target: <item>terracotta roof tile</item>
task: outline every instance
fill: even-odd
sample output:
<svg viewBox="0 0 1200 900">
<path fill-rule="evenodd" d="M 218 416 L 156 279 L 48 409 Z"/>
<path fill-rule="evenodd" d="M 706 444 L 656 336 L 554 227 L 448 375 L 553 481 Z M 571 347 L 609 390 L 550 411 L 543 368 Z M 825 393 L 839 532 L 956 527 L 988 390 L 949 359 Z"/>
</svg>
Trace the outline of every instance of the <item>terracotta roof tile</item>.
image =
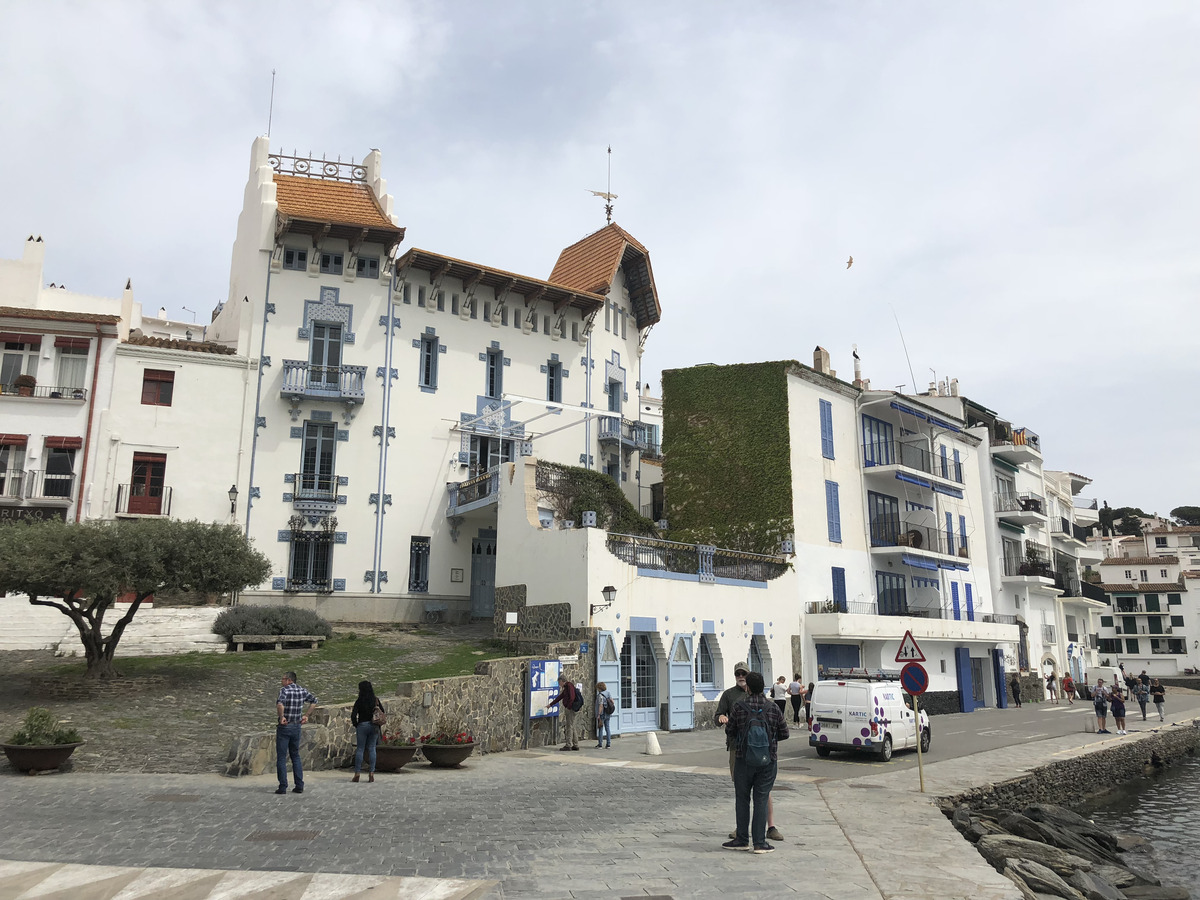
<svg viewBox="0 0 1200 900">
<path fill-rule="evenodd" d="M 1103 566 L 1136 565 L 1178 565 L 1179 559 L 1173 556 L 1161 556 L 1159 557 L 1130 557 L 1124 558 L 1118 557 L 1105 559 L 1099 564 Z"/>
<path fill-rule="evenodd" d="M 372 190 L 367 185 L 306 177 L 275 174 L 274 181 L 277 187 L 276 196 L 279 212 L 289 217 L 330 223 L 399 230 L 397 226 L 384 214 Z"/>
<path fill-rule="evenodd" d="M 1164 527 L 1145 530 L 1145 534 L 1168 534 L 1172 533 L 1187 534 L 1200 534 L 1200 526 L 1174 526 L 1169 528 Z"/>
<path fill-rule="evenodd" d="M 603 295 L 609 292 L 615 275 L 625 259 L 627 250 L 632 247 L 639 259 L 637 263 L 646 268 L 636 276 L 644 283 L 631 285 L 630 290 L 640 328 L 656 323 L 661 317 L 661 310 L 653 280 L 648 251 L 644 246 L 618 225 L 611 223 L 562 250 L 548 281 L 579 290 Z"/>
<path fill-rule="evenodd" d="M 1129 584 L 1104 584 L 1099 587 L 1107 593 L 1154 593 L 1181 592 L 1185 590 L 1184 585 L 1179 583 Z"/>
<path fill-rule="evenodd" d="M 131 335 L 125 343 L 133 345 L 220 355 L 232 355 L 236 353 L 235 349 L 213 342 L 191 341 L 142 335 Z"/>
<path fill-rule="evenodd" d="M 19 318 L 38 319 L 87 323 L 116 324 L 120 321 L 120 317 L 115 315 L 106 315 L 46 309 L 36 309 L 5 307 L 0 307 L 0 316 Z"/>
</svg>

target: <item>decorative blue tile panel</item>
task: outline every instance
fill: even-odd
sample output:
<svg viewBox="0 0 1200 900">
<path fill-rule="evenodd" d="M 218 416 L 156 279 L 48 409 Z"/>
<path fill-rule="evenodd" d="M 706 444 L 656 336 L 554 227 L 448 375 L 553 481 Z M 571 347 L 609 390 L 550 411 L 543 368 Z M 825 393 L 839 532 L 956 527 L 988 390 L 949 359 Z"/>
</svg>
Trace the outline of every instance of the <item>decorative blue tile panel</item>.
<svg viewBox="0 0 1200 900">
<path fill-rule="evenodd" d="M 465 451 L 460 451 L 458 454 L 458 460 L 459 464 L 464 465 L 469 465 L 469 452 Z"/>
<path fill-rule="evenodd" d="M 348 485 L 348 476 L 337 476 L 337 481 L 338 485 L 343 486 Z"/>
<path fill-rule="evenodd" d="M 540 374 L 548 374 L 548 364 L 544 364 L 540 366 Z"/>
<path fill-rule="evenodd" d="M 388 574 L 386 570 L 381 570 L 379 573 L 379 583 L 383 584 L 388 582 Z"/>
<path fill-rule="evenodd" d="M 250 498 L 255 499 L 261 499 L 260 487 L 253 486 L 249 488 L 250 494 Z"/>
<path fill-rule="evenodd" d="M 392 495 L 389 493 L 385 493 L 384 496 L 383 503 L 385 507 L 392 504 Z"/>
<path fill-rule="evenodd" d="M 274 303 L 270 302 L 265 304 L 265 316 L 268 316 L 276 312 L 276 307 Z"/>
<path fill-rule="evenodd" d="M 298 335 L 301 340 L 308 340 L 311 334 L 311 326 L 314 321 L 325 323 L 338 324 L 343 327 L 342 340 L 344 344 L 355 344 L 355 337 L 353 330 L 353 305 L 339 303 L 339 289 L 334 287 L 321 286 L 318 301 L 306 300 L 304 306 L 303 322 Z"/>
<path fill-rule="evenodd" d="M 332 582 L 334 592 L 335 591 L 344 591 L 346 587 L 346 582 L 344 578 L 335 578 Z"/>
<path fill-rule="evenodd" d="M 284 484 L 295 484 L 295 473 L 286 473 L 284 476 Z"/>
<path fill-rule="evenodd" d="M 422 342 L 420 338 L 414 338 L 411 342 L 413 349 L 420 349 Z M 382 367 L 379 368 L 379 374 L 382 375 Z"/>
<path fill-rule="evenodd" d="M 374 570 L 368 570 L 364 572 L 363 581 L 369 583 L 373 583 L 375 573 Z"/>
<path fill-rule="evenodd" d="M 370 494 L 368 500 L 370 505 L 379 506 L 379 493 L 375 492 Z"/>
<path fill-rule="evenodd" d="M 294 426 L 290 428 L 290 432 L 289 437 L 295 439 L 301 439 L 303 436 L 303 428 L 299 426 Z"/>
<path fill-rule="evenodd" d="M 503 357 L 503 366 L 508 368 L 511 364 L 511 359 L 507 357 Z"/>
<path fill-rule="evenodd" d="M 424 333 L 428 335 L 436 335 L 436 329 L 432 326 L 427 326 Z"/>
<path fill-rule="evenodd" d="M 264 369 L 271 366 L 271 356 L 262 356 L 260 359 L 260 369 Z"/>
<path fill-rule="evenodd" d="M 480 352 L 478 356 L 479 361 L 486 362 L 487 358 L 486 352 Z"/>
<path fill-rule="evenodd" d="M 336 429 L 336 440 L 339 442 L 344 442 L 348 441 L 349 433 L 348 435 L 348 430 Z"/>
<path fill-rule="evenodd" d="M 282 501 L 285 503 L 289 503 L 293 502 L 294 498 L 294 494 L 291 492 L 284 492 L 282 495 Z"/>
<path fill-rule="evenodd" d="M 551 361 L 559 361 L 559 354 L 551 352 Z"/>
<path fill-rule="evenodd" d="M 497 341 L 491 341 L 490 344 L 491 349 L 500 349 L 500 343 Z"/>
<path fill-rule="evenodd" d="M 311 421 L 328 422 L 332 421 L 332 412 L 327 410 L 315 410 L 311 412 L 310 417 Z"/>
<path fill-rule="evenodd" d="M 347 497 L 343 494 L 338 494 L 336 504 L 343 505 L 347 503 Z"/>
<path fill-rule="evenodd" d="M 334 544 L 347 544 L 347 532 L 334 532 Z"/>
<path fill-rule="evenodd" d="M 256 430 L 259 428 L 267 428 L 267 420 L 265 416 L 256 416 L 255 426 Z"/>
<path fill-rule="evenodd" d="M 286 577 L 274 577 L 272 580 L 272 590 L 281 591 L 286 588 Z"/>
<path fill-rule="evenodd" d="M 447 350 L 447 345 L 443 342 L 439 342 L 438 349 L 439 354 L 446 354 Z"/>
<path fill-rule="evenodd" d="M 292 534 L 291 530 L 279 530 L 277 533 L 277 542 L 290 542 Z"/>
</svg>

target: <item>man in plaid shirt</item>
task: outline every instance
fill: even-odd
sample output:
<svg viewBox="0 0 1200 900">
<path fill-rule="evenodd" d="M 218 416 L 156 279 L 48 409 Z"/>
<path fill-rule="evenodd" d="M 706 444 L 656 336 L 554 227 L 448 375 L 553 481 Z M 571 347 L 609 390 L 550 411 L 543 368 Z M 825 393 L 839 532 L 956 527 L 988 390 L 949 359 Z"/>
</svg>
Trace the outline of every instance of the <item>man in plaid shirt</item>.
<svg viewBox="0 0 1200 900">
<path fill-rule="evenodd" d="M 313 694 L 296 683 L 296 672 L 287 672 L 281 678 L 282 687 L 277 700 L 277 712 L 278 718 L 276 738 L 277 770 L 279 785 L 276 794 L 287 794 L 287 761 L 290 755 L 295 785 L 293 792 L 299 794 L 304 790 L 302 765 L 299 750 L 301 725 L 308 721 L 308 717 L 318 700 Z M 305 703 L 309 709 L 304 710 Z"/>
</svg>

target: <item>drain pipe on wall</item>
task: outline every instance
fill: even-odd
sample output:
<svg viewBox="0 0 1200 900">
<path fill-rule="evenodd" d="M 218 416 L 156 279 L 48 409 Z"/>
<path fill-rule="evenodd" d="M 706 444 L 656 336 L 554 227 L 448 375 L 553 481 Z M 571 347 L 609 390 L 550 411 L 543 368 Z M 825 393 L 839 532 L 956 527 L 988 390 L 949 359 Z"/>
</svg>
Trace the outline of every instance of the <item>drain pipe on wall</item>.
<svg viewBox="0 0 1200 900">
<path fill-rule="evenodd" d="M 269 300 L 271 277 L 271 254 L 267 259 L 267 278 L 264 296 L 264 307 L 258 364 L 258 375 L 256 391 L 254 419 L 252 425 L 253 430 L 248 474 L 245 535 L 250 538 L 250 521 L 254 496 L 254 474 L 261 405 L 261 394 L 264 375 L 263 370 L 263 363 L 268 316 L 274 310 Z M 248 296 L 242 301 L 249 304 Z"/>
<path fill-rule="evenodd" d="M 97 342 L 92 381 L 92 390 L 88 405 L 88 411 L 83 458 L 80 469 L 81 475 L 79 496 L 76 501 L 76 508 L 75 521 L 80 523 L 83 504 L 83 486 L 89 460 L 92 440 L 92 429 L 96 400 L 100 356 L 103 339 L 100 323 L 95 323 Z"/>
</svg>

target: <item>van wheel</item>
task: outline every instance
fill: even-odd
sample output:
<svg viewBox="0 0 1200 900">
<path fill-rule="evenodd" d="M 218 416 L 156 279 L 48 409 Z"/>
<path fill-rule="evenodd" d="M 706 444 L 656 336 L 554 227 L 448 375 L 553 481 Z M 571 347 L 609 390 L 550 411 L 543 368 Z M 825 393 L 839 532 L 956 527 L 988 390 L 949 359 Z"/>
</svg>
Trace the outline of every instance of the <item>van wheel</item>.
<svg viewBox="0 0 1200 900">
<path fill-rule="evenodd" d="M 893 749 L 892 739 L 890 735 L 885 735 L 882 742 L 878 755 L 880 760 L 884 762 L 890 761 L 892 757 Z"/>
<path fill-rule="evenodd" d="M 830 748 L 823 746 L 818 745 L 815 749 L 818 756 L 824 758 L 829 756 L 831 752 Z"/>
<path fill-rule="evenodd" d="M 921 738 L 921 749 L 922 753 L 927 753 L 929 750 L 931 742 L 931 735 L 929 729 L 924 729 Z"/>
</svg>

